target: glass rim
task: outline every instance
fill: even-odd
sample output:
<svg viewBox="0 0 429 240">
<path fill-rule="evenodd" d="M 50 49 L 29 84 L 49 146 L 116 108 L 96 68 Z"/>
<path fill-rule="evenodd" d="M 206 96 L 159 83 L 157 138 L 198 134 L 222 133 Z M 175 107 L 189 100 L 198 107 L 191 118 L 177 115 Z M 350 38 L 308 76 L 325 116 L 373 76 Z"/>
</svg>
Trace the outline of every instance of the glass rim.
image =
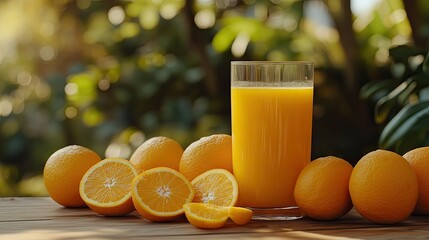
<svg viewBox="0 0 429 240">
<path fill-rule="evenodd" d="M 231 61 L 231 65 L 265 65 L 269 64 L 280 65 L 314 65 L 314 62 L 312 61 Z"/>
</svg>

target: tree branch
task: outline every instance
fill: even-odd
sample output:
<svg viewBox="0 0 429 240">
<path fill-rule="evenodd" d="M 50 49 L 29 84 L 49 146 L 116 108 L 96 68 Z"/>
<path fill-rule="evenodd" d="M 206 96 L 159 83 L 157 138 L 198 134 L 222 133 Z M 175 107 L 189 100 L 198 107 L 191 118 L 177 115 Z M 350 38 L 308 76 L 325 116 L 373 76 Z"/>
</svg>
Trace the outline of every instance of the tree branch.
<svg viewBox="0 0 429 240">
<path fill-rule="evenodd" d="M 420 33 L 422 24 L 421 11 L 419 11 L 417 4 L 417 0 L 403 0 L 404 8 L 406 12 L 412 31 L 412 37 L 415 45 L 420 48 L 425 49 L 429 46 L 428 45 L 429 39 L 425 39 Z"/>
<path fill-rule="evenodd" d="M 335 26 L 339 33 L 339 38 L 345 57 L 346 62 L 344 71 L 347 89 L 349 93 L 352 96 L 357 99 L 358 94 L 360 86 L 359 82 L 358 71 L 359 66 L 358 65 L 359 61 L 358 46 L 354 33 L 352 26 L 352 16 L 350 0 L 340 0 L 341 7 L 338 11 L 334 12 L 333 8 L 329 6 L 325 0 L 325 2 L 333 18 Z"/>
<path fill-rule="evenodd" d="M 213 96 L 219 93 L 216 74 L 212 65 L 209 61 L 209 57 L 207 54 L 205 47 L 205 40 L 202 32 L 196 25 L 194 21 L 195 15 L 193 8 L 194 4 L 194 0 L 186 0 L 186 4 L 184 8 L 184 12 L 188 28 L 188 40 L 189 48 L 195 55 L 197 59 L 205 74 L 205 80 L 204 78 L 206 88 L 209 95 Z"/>
</svg>

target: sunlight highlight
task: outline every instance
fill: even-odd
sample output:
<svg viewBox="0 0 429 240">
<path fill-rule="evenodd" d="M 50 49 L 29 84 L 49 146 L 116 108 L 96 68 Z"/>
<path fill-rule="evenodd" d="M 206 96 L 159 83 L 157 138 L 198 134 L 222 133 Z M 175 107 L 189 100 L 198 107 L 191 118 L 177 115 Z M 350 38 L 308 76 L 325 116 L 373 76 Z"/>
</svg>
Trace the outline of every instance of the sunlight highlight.
<svg viewBox="0 0 429 240">
<path fill-rule="evenodd" d="M 146 137 L 144 133 L 140 131 L 137 131 L 133 133 L 130 137 L 130 143 L 133 145 L 131 146 L 137 147 L 141 145 L 146 139 Z"/>
<path fill-rule="evenodd" d="M 163 4 L 160 9 L 159 11 L 162 18 L 166 19 L 164 20 L 169 20 L 175 17 L 178 13 L 181 7 L 182 6 L 180 6 L 173 4 Z"/>
<path fill-rule="evenodd" d="M 30 73 L 26 71 L 21 71 L 23 72 L 19 72 L 17 76 L 17 83 L 21 85 L 22 86 L 28 86 L 31 82 L 32 77 Z"/>
<path fill-rule="evenodd" d="M 72 119 L 76 117 L 78 113 L 78 112 L 77 108 L 73 106 L 70 106 L 66 108 L 64 114 L 65 112 L 65 116 L 69 119 Z"/>
<path fill-rule="evenodd" d="M 232 44 L 231 50 L 232 54 L 236 57 L 242 57 L 244 54 L 250 41 L 250 38 L 247 33 L 242 32 L 238 34 L 236 38 Z"/>
<path fill-rule="evenodd" d="M 45 61 L 49 61 L 54 59 L 56 57 L 56 53 L 54 48 L 50 46 L 44 46 L 40 49 L 39 54 L 41 59 Z"/>
<path fill-rule="evenodd" d="M 131 153 L 131 149 L 127 144 L 121 143 L 111 143 L 107 148 L 105 152 L 105 154 L 106 158 L 117 157 L 128 159 L 130 157 Z"/>
<path fill-rule="evenodd" d="M 108 12 L 108 18 L 111 23 L 115 25 L 117 25 L 121 24 L 124 20 L 126 15 L 125 16 L 125 12 L 123 8 L 119 6 L 114 6 L 116 7 L 112 7 Z"/>
<path fill-rule="evenodd" d="M 68 95 L 73 95 L 78 93 L 79 88 L 77 84 L 75 83 L 67 83 L 64 89 L 65 93 Z"/>
<path fill-rule="evenodd" d="M 12 109 L 12 104 L 11 100 L 7 97 L 3 97 L 0 101 L 0 116 L 6 117 L 8 116 L 12 113 L 13 107 Z"/>
<path fill-rule="evenodd" d="M 206 9 L 208 10 L 203 10 L 198 12 L 195 16 L 194 20 L 197 26 L 201 29 L 207 29 L 213 27 L 214 23 L 215 25 L 216 17 L 213 11 Z"/>
<path fill-rule="evenodd" d="M 145 7 L 140 14 L 139 19 L 140 25 L 145 29 L 149 30 L 154 28 L 158 25 L 159 21 L 159 19 L 158 10 L 154 7 Z"/>
</svg>

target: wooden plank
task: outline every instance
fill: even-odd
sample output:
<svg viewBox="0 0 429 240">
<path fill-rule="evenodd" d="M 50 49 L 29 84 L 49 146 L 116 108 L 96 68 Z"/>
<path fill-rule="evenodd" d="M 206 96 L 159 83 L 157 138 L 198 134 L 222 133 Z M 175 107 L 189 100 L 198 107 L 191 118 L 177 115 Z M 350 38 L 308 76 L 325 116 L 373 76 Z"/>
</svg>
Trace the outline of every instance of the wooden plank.
<svg viewBox="0 0 429 240">
<path fill-rule="evenodd" d="M 119 238 L 136 239 L 146 238 L 171 239 L 192 239 L 196 238 L 213 239 L 225 238 L 244 239 L 260 238 L 279 239 L 289 238 L 294 239 L 348 239 L 352 238 L 361 239 L 404 239 L 410 236 L 414 239 L 429 239 L 429 222 L 427 217 L 411 217 L 401 224 L 388 226 L 371 224 L 362 218 L 353 210 L 340 220 L 327 222 L 315 221 L 306 218 L 294 221 L 279 221 L 275 222 L 263 221 L 254 221 L 244 226 L 237 226 L 230 222 L 223 229 L 211 230 L 204 230 L 198 229 L 189 224 L 184 217 L 169 223 L 152 223 L 142 218 L 136 213 L 123 217 L 105 217 L 94 213 L 87 208 L 69 209 L 61 207 L 49 198 L 0 198 L 0 239 L 69 239 L 80 238 L 103 239 Z"/>
</svg>

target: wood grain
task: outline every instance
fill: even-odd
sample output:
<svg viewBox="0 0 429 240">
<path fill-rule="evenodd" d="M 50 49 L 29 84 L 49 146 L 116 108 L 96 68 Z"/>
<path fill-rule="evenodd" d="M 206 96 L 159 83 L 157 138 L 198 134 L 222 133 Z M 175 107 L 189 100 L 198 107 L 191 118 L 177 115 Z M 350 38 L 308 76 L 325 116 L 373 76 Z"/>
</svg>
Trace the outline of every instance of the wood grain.
<svg viewBox="0 0 429 240">
<path fill-rule="evenodd" d="M 358 215 L 354 210 L 339 220 L 326 222 L 304 219 L 293 221 L 253 221 L 249 224 L 244 226 L 238 226 L 230 222 L 223 229 L 211 230 L 204 230 L 198 229 L 189 224 L 184 217 L 169 223 L 153 223 L 141 218 L 138 214 L 133 213 L 125 217 L 105 217 L 97 214 L 86 208 L 69 209 L 61 207 L 49 198 L 0 198 L 0 239 L 115 239 L 220 239 L 298 239 L 302 240 L 309 239 L 429 239 L 429 218 L 412 216 L 401 224 L 393 225 L 377 225 L 369 223 Z"/>
</svg>

